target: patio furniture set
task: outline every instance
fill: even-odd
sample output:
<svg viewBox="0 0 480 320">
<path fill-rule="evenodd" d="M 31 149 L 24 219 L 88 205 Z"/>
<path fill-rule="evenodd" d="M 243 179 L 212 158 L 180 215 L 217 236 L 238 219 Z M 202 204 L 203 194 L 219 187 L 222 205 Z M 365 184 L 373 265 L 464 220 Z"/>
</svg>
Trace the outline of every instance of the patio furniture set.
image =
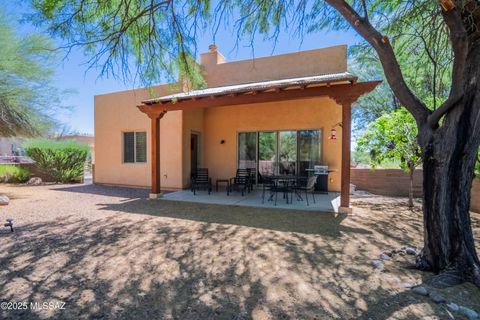
<svg viewBox="0 0 480 320">
<path fill-rule="evenodd" d="M 315 186 L 317 178 L 314 176 L 306 177 L 291 175 L 273 175 L 271 176 L 264 176 L 261 178 L 262 182 L 262 203 L 265 203 L 265 198 L 277 205 L 278 194 L 281 194 L 283 199 L 289 204 L 293 203 L 293 195 L 295 194 L 297 201 L 303 201 L 304 196 L 308 207 L 309 203 L 308 195 L 310 193 L 315 204 Z M 245 168 L 247 169 L 237 169 L 235 177 L 228 179 L 217 179 L 215 185 L 215 191 L 218 192 L 219 188 L 219 184 L 224 183 L 227 195 L 228 196 L 234 191 L 241 192 L 242 196 L 252 191 L 255 183 L 256 174 L 255 169 Z M 213 190 L 212 181 L 209 176 L 207 168 L 198 168 L 196 174 L 192 176 L 191 186 L 191 190 L 196 196 L 196 192 L 201 189 L 207 189 L 209 196 Z"/>
</svg>

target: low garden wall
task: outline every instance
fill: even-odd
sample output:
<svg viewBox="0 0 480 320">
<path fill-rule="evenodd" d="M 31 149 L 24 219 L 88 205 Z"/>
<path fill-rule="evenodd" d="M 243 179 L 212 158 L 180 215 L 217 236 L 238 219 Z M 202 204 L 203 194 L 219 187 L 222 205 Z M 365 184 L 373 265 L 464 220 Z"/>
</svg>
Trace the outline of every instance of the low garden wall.
<svg viewBox="0 0 480 320">
<path fill-rule="evenodd" d="M 363 190 L 375 194 L 389 196 L 400 196 L 407 197 L 409 190 L 409 175 L 400 169 L 363 169 L 351 168 L 351 183 L 355 185 L 358 190 Z M 474 179 L 471 194 L 471 210 L 475 212 L 480 212 L 480 179 Z M 420 197 L 422 193 L 422 189 L 423 173 L 421 169 L 417 169 L 414 174 L 414 197 Z"/>
</svg>

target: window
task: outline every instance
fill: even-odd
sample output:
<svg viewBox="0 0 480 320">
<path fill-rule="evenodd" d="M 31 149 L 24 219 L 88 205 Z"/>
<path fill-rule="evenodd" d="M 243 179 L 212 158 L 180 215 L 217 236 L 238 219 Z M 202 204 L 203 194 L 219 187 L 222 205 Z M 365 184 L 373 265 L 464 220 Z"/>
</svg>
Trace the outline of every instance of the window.
<svg viewBox="0 0 480 320">
<path fill-rule="evenodd" d="M 146 163 L 146 132 L 123 132 L 123 163 Z"/>
</svg>

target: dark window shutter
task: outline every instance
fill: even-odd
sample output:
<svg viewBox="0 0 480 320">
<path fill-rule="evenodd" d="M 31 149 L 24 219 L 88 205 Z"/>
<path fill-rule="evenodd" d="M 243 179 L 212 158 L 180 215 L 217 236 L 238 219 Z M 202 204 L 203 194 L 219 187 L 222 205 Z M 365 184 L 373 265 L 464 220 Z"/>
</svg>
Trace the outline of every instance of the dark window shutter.
<svg viewBox="0 0 480 320">
<path fill-rule="evenodd" d="M 123 133 L 124 147 L 124 162 L 127 163 L 131 163 L 135 162 L 135 151 L 134 147 L 135 143 L 135 139 L 134 132 L 125 132 Z"/>
<path fill-rule="evenodd" d="M 135 161 L 138 162 L 146 162 L 146 132 L 136 132 L 136 157 Z"/>
</svg>

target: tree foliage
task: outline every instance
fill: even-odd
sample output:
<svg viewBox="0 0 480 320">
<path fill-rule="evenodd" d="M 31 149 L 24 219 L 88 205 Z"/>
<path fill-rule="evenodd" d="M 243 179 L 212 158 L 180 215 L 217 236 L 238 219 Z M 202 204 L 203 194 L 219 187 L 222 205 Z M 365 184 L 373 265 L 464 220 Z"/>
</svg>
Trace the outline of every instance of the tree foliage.
<svg viewBox="0 0 480 320">
<path fill-rule="evenodd" d="M 450 87 L 452 63 L 452 52 L 448 37 L 448 33 L 437 6 L 434 2 L 424 5 L 420 3 L 418 9 L 411 5 L 413 10 L 407 10 L 400 5 L 393 10 L 389 9 L 386 13 L 391 17 L 382 29 L 389 37 L 397 58 L 402 68 L 403 75 L 405 80 L 419 98 L 424 101 L 429 109 L 434 110 L 448 97 Z M 401 106 L 388 84 L 385 80 L 376 90 L 376 94 L 366 95 L 359 100 L 353 110 L 354 130 L 359 133 L 370 123 L 382 115 L 397 109 Z M 350 67 L 354 74 L 358 74 L 362 80 L 368 80 L 384 78 L 381 62 L 372 47 L 364 42 L 350 48 L 349 57 L 352 63 Z M 380 12 L 384 7 L 374 2 L 371 11 Z"/>
<path fill-rule="evenodd" d="M 179 74 L 189 79 L 194 86 L 202 86 L 203 80 L 194 59 L 195 41 L 199 31 L 204 29 L 210 10 L 210 1 L 183 0 L 179 1 L 119 0 L 102 0 L 98 1 L 80 0 L 33 0 L 33 6 L 38 12 L 29 18 L 38 25 L 47 24 L 49 30 L 53 35 L 62 37 L 66 42 L 64 48 L 70 49 L 76 46 L 81 46 L 90 58 L 89 67 L 100 68 L 102 75 L 121 76 L 124 80 L 139 76 L 144 82 L 158 81 L 163 78 L 171 81 L 176 80 Z"/>
<path fill-rule="evenodd" d="M 381 116 L 369 125 L 365 131 L 359 138 L 357 142 L 358 151 L 362 152 L 366 152 L 370 154 L 370 160 L 373 167 L 380 165 L 387 161 L 392 161 L 399 162 L 401 167 L 404 171 L 409 172 L 412 166 L 418 166 L 421 162 L 421 151 L 416 138 L 418 133 L 417 127 L 413 118 L 403 107 L 390 113 Z"/>
<path fill-rule="evenodd" d="M 181 0 L 177 1 L 121 0 L 31 0 L 36 11 L 30 18 L 38 25 L 45 25 L 51 33 L 64 39 L 66 48 L 82 46 L 90 58 L 89 63 L 91 67 L 101 67 L 101 74 L 122 76 L 125 80 L 139 75 L 146 83 L 161 79 L 176 80 L 179 74 L 186 76 L 197 86 L 203 84 L 198 67 L 192 58 L 196 55 L 196 38 L 205 31 L 207 27 L 217 30 L 232 24 L 238 40 L 245 40 L 252 45 L 257 34 L 274 40 L 283 29 L 300 37 L 306 32 L 315 32 L 319 30 L 347 30 L 352 28 L 344 18 L 325 1 L 285 0 L 279 1 L 257 0 L 220 0 L 213 9 L 210 0 Z M 375 0 L 368 3 L 367 13 L 375 27 L 389 35 L 396 52 L 402 58 L 401 64 L 410 66 L 411 74 L 406 75 L 413 88 L 420 88 L 416 82 L 428 81 L 440 92 L 448 89 L 448 84 L 438 78 L 432 81 L 433 65 L 437 65 L 436 74 L 448 80 L 449 59 L 451 63 L 451 52 L 447 32 L 436 3 L 431 1 L 387 1 Z M 362 52 L 367 48 L 366 58 L 375 60 L 379 67 L 379 60 L 364 42 L 357 52 Z M 351 1 L 355 9 L 363 11 L 360 0 Z M 375 77 L 381 73 L 377 67 Z"/>
<path fill-rule="evenodd" d="M 53 44 L 47 37 L 36 34 L 31 34 L 22 38 L 15 33 L 13 26 L 8 23 L 9 18 L 0 11 L 0 136 L 33 136 L 46 132 L 56 124 L 53 114 L 61 105 L 60 99 L 61 93 L 50 85 L 54 71 L 52 66 L 53 60 Z"/>
<path fill-rule="evenodd" d="M 414 119 L 410 113 L 404 108 L 400 108 L 390 113 L 384 114 L 368 125 L 367 129 L 363 132 L 358 140 L 357 148 L 357 152 L 369 154 L 370 163 L 373 168 L 386 162 L 397 162 L 404 171 L 409 173 L 410 179 L 410 190 L 409 205 L 413 208 L 413 174 L 416 167 L 421 164 L 422 156 L 421 150 L 417 140 L 418 130 Z"/>
</svg>

